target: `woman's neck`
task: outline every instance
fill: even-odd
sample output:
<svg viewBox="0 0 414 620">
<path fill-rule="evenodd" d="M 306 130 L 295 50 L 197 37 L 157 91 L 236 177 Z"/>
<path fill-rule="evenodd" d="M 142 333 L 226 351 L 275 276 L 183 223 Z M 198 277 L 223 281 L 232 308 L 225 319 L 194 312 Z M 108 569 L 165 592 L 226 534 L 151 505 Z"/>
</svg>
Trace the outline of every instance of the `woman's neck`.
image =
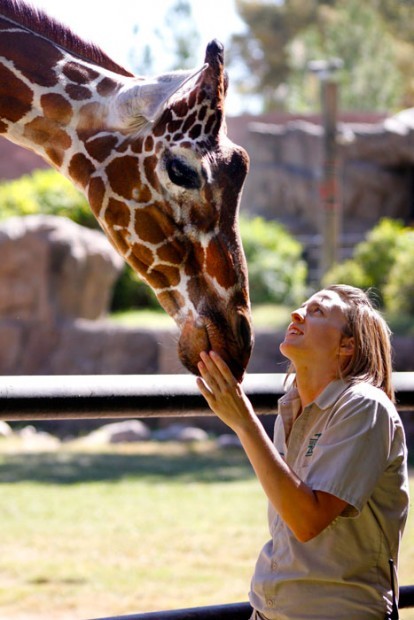
<svg viewBox="0 0 414 620">
<path fill-rule="evenodd" d="M 296 383 L 302 406 L 305 407 L 316 399 L 331 382 L 338 378 L 332 371 L 322 374 L 319 372 L 315 373 L 309 372 L 304 372 L 300 369 L 296 369 Z"/>
</svg>

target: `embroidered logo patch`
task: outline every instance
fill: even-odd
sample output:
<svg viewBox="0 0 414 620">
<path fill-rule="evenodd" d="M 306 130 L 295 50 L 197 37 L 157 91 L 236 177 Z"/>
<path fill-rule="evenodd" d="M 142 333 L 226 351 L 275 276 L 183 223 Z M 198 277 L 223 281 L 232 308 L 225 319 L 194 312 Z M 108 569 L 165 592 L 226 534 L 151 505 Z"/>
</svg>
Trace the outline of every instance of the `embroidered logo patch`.
<svg viewBox="0 0 414 620">
<path fill-rule="evenodd" d="M 313 451 L 322 433 L 315 433 L 309 440 L 309 442 L 305 456 L 309 457 L 313 455 Z"/>
</svg>

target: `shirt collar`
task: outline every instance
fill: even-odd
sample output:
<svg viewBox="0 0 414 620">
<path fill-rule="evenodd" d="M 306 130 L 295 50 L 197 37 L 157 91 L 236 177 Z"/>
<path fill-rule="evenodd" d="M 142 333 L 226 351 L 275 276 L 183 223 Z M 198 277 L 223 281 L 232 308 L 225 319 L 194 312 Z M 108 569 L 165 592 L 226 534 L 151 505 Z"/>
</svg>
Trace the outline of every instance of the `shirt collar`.
<svg viewBox="0 0 414 620">
<path fill-rule="evenodd" d="M 333 406 L 333 404 L 337 401 L 339 397 L 349 386 L 349 382 L 342 379 L 337 379 L 328 384 L 324 390 L 319 395 L 314 402 L 321 410 L 327 409 Z"/>
<path fill-rule="evenodd" d="M 319 409 L 323 410 L 332 406 L 343 392 L 349 387 L 349 383 L 342 379 L 338 379 L 329 383 L 326 387 L 310 405 L 315 404 Z M 295 409 L 299 406 L 300 408 L 300 403 L 299 394 L 297 388 L 293 385 L 283 397 L 279 400 L 279 404 L 283 408 L 287 407 Z"/>
</svg>

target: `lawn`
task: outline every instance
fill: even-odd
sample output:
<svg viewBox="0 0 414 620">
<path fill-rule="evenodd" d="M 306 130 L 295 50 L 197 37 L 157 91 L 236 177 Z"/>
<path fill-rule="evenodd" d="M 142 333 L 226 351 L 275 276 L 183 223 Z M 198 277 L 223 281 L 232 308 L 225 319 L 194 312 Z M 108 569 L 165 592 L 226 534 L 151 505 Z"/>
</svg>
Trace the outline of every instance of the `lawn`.
<svg viewBox="0 0 414 620">
<path fill-rule="evenodd" d="M 2 530 L 0 548 L 0 620 L 76 620 L 122 614 L 247 600 L 248 585 L 258 551 L 266 538 L 266 502 L 244 454 L 237 450 L 218 450 L 212 442 L 190 445 L 146 443 L 95 451 L 75 443 L 53 452 L 22 452 L 16 445 L 9 449 L 4 440 L 0 444 L 0 469 Z M 414 583 L 414 514 L 406 531 L 400 574 L 402 583 Z M 400 614 L 406 620 L 414 618 L 413 610 Z"/>
</svg>

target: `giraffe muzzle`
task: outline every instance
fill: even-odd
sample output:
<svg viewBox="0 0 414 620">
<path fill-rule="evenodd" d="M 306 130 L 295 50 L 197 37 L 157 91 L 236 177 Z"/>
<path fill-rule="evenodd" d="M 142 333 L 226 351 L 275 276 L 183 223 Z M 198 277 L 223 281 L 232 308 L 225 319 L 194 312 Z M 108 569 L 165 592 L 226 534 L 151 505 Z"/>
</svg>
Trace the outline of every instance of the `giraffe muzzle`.
<svg viewBox="0 0 414 620">
<path fill-rule="evenodd" d="M 197 364 L 200 360 L 200 352 L 214 350 L 222 357 L 229 367 L 237 381 L 241 381 L 250 358 L 253 344 L 253 338 L 249 320 L 241 313 L 235 317 L 235 326 L 230 326 L 198 317 L 196 321 L 191 315 L 182 327 L 178 347 L 178 351 L 181 362 L 192 374 L 199 375 Z M 231 334 L 235 330 L 234 336 Z"/>
</svg>

